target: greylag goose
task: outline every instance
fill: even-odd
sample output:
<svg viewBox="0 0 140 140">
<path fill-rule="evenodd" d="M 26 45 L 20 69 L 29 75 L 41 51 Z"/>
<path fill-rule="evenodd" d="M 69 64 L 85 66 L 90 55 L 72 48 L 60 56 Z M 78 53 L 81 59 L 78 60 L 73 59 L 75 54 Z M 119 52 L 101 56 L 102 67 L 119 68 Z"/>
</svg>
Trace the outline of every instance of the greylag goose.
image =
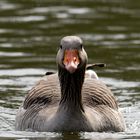
<svg viewBox="0 0 140 140">
<path fill-rule="evenodd" d="M 75 36 L 67 36 L 61 39 L 60 47 L 57 54 L 56 60 L 58 68 L 58 73 L 50 73 L 46 75 L 30 90 L 25 99 L 16 116 L 16 129 L 19 130 L 46 131 L 44 132 L 68 132 L 72 131 L 77 132 L 83 131 L 90 132 L 105 132 L 110 131 L 119 132 L 125 130 L 125 124 L 122 115 L 119 111 L 117 102 L 115 98 L 109 88 L 102 82 L 98 78 L 95 72 L 86 70 L 87 62 L 87 55 L 84 49 L 82 41 L 79 37 Z"/>
</svg>

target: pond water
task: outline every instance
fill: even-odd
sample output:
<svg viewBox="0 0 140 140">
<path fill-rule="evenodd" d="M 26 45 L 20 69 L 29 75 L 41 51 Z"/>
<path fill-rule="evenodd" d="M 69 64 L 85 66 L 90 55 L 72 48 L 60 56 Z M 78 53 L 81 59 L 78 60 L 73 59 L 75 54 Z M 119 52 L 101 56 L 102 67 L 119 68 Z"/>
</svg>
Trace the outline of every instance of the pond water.
<svg viewBox="0 0 140 140">
<path fill-rule="evenodd" d="M 0 139 L 9 140 L 20 139 L 24 140 L 33 139 L 43 140 L 47 139 L 54 140 L 73 140 L 71 139 L 80 140 L 88 139 L 93 140 L 104 140 L 108 139 L 112 140 L 125 139 L 140 139 L 140 58 L 140 0 L 77 0 L 79 1 L 65 0 L 62 1 L 52 0 L 0 0 Z M 95 63 L 102 62 L 107 64 L 107 68 L 99 68 L 95 69 L 101 79 L 111 88 L 119 103 L 120 109 L 124 116 L 127 127 L 126 131 L 122 133 L 83 133 L 53 133 L 25 132 L 15 131 L 14 127 L 15 119 L 15 115 L 25 96 L 34 84 L 48 71 L 57 71 L 55 60 L 55 58 L 60 39 L 67 35 L 79 35 L 84 41 L 84 45 L 89 57 L 89 63 Z"/>
</svg>

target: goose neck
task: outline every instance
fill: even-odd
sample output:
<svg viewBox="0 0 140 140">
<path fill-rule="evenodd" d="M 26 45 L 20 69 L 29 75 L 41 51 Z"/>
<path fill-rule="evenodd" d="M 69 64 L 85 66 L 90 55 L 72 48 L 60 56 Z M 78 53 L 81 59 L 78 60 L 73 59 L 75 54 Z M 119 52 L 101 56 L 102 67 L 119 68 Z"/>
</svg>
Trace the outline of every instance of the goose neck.
<svg viewBox="0 0 140 140">
<path fill-rule="evenodd" d="M 63 106 L 64 108 L 77 110 L 84 111 L 82 103 L 82 97 L 81 93 L 82 87 L 84 80 L 85 67 L 84 69 L 80 69 L 75 72 L 76 73 L 71 74 L 67 71 L 65 69 L 59 68 L 59 76 L 61 91 L 61 97 L 60 104 L 61 108 Z"/>
</svg>

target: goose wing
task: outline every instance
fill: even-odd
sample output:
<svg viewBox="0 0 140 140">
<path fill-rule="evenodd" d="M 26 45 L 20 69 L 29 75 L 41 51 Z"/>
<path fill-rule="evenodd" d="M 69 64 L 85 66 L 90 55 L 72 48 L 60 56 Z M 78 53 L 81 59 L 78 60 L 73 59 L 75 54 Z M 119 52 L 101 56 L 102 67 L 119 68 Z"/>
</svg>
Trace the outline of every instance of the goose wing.
<svg viewBox="0 0 140 140">
<path fill-rule="evenodd" d="M 43 106 L 47 106 L 55 104 L 58 104 L 60 100 L 60 88 L 57 74 L 49 74 L 51 75 L 47 75 L 42 78 L 29 92 L 26 97 L 23 105 L 24 109 L 30 108 L 29 107 L 34 105 Z"/>
<path fill-rule="evenodd" d="M 99 79 L 88 77 L 90 76 L 85 76 L 85 81 L 83 85 L 82 92 L 83 99 L 83 103 L 88 106 L 97 107 L 99 105 L 105 105 L 113 109 L 118 109 L 117 101 L 116 100 L 113 94 L 109 88 L 101 81 Z"/>
<path fill-rule="evenodd" d="M 26 97 L 23 105 L 24 109 L 26 109 L 33 105 L 44 106 L 44 105 L 47 106 L 57 104 L 58 106 L 61 96 L 60 91 L 60 87 L 59 83 L 58 76 L 57 74 L 50 74 L 52 75 L 47 75 L 42 78 L 29 92 Z M 117 101 L 116 100 L 114 96 L 110 90 L 104 83 L 97 79 L 88 77 L 86 75 L 82 90 L 83 104 L 89 106 L 95 107 L 98 105 L 105 105 L 114 109 L 118 109 Z"/>
</svg>

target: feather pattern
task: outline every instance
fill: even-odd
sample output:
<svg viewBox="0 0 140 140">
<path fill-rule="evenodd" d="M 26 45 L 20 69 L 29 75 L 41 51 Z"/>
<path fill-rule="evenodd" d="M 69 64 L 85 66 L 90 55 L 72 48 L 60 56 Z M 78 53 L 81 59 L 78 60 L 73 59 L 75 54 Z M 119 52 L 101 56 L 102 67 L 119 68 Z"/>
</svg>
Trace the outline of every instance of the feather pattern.
<svg viewBox="0 0 140 140">
<path fill-rule="evenodd" d="M 61 46 L 59 50 L 57 55 L 58 73 L 47 73 L 29 92 L 26 96 L 25 99 L 16 116 L 16 129 L 19 130 L 47 131 L 52 132 L 75 131 L 89 131 L 87 132 L 96 131 L 100 132 L 105 131 L 112 131 L 119 132 L 125 130 L 125 124 L 122 116 L 118 109 L 118 105 L 116 100 L 114 96 L 108 87 L 104 83 L 100 81 L 97 75 L 94 71 L 86 71 L 87 63 L 87 55 L 82 46 L 82 42 L 80 38 L 75 36 L 64 37 L 61 41 Z M 65 59 L 63 58 L 65 53 Z M 67 50 L 67 53 L 64 51 Z"/>
<path fill-rule="evenodd" d="M 43 77 L 27 95 L 24 102 L 22 107 L 25 112 L 21 115 L 21 111 L 19 114 L 22 121 L 19 121 L 18 126 L 17 124 L 17 129 L 23 130 L 30 129 L 41 131 L 46 131 L 44 127 L 41 127 L 44 122 L 45 124 L 45 121 L 48 116 L 48 108 L 52 109 L 52 113 L 56 112 L 60 103 L 61 95 L 60 93 L 61 91 L 57 74 L 51 74 L 53 75 L 48 75 Z M 94 128 L 88 130 L 90 131 L 101 131 L 99 132 L 106 131 L 123 131 L 125 127 L 123 123 L 121 123 L 123 120 L 120 113 L 118 111 L 118 106 L 116 100 L 111 91 L 107 88 L 105 84 L 99 80 L 91 78 L 89 78 L 86 74 L 85 77 L 85 81 L 83 85 L 82 92 L 82 102 L 84 110 L 88 107 L 93 109 L 95 113 L 92 117 L 93 119 L 95 115 L 100 116 L 101 116 L 102 123 L 100 124 L 99 128 Z M 39 115 L 42 111 L 44 115 L 39 120 Z M 71 95 L 67 95 L 70 96 L 67 98 L 71 98 Z M 76 103 L 76 99 L 74 102 Z M 105 125 L 102 124 L 107 124 Z"/>
</svg>

